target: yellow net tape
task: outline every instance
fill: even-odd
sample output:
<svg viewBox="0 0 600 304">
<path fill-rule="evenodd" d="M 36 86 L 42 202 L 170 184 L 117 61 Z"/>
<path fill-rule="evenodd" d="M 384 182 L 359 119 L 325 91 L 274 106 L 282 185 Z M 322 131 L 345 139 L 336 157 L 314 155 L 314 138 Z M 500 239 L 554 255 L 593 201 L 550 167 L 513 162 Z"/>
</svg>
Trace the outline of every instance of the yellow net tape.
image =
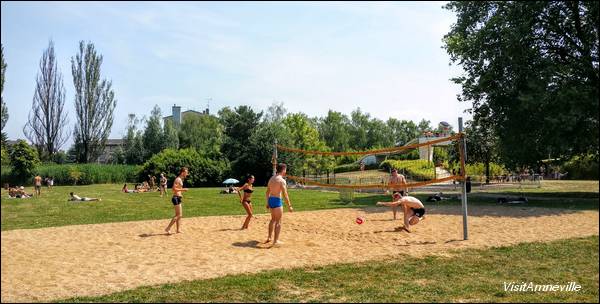
<svg viewBox="0 0 600 304">
<path fill-rule="evenodd" d="M 317 182 L 304 178 L 295 176 L 287 175 L 287 179 L 288 178 L 297 182 L 302 182 L 303 184 L 312 185 L 323 187 L 335 188 L 358 189 L 373 189 L 396 188 L 404 187 L 409 188 L 414 188 L 421 187 L 426 185 L 449 181 L 454 180 L 462 180 L 464 177 L 457 175 L 453 175 L 443 178 L 426 181 L 421 182 L 409 183 L 402 185 L 397 185 L 391 186 L 388 184 L 355 184 L 351 185 L 331 184 L 321 183 Z"/>
<path fill-rule="evenodd" d="M 382 154 L 391 152 L 395 152 L 404 150 L 417 148 L 423 146 L 433 145 L 434 144 L 457 139 L 463 136 L 463 133 L 458 133 L 451 136 L 438 139 L 423 143 L 405 146 L 372 150 L 367 151 L 347 152 L 331 152 L 310 150 L 306 150 L 291 148 L 279 145 L 277 145 L 277 148 L 283 151 L 295 152 L 307 154 L 324 155 L 334 156 L 353 155 L 363 155 Z"/>
</svg>

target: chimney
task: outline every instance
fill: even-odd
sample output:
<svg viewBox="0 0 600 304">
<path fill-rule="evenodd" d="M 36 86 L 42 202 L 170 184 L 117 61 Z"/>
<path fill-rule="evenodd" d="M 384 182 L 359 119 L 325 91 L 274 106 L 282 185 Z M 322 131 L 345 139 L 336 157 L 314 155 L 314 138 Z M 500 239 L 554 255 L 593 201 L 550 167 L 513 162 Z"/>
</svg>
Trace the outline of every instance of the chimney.
<svg viewBox="0 0 600 304">
<path fill-rule="evenodd" d="M 181 108 L 180 106 L 176 106 L 176 104 L 174 104 L 172 108 L 172 114 L 173 122 L 175 126 L 179 126 L 181 123 Z"/>
</svg>

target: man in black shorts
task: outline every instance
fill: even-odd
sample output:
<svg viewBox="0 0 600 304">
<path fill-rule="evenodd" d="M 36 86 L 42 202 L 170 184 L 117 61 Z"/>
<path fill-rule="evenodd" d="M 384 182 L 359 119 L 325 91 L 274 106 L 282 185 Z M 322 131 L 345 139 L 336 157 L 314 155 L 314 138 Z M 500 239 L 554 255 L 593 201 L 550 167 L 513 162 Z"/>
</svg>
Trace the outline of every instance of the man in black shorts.
<svg viewBox="0 0 600 304">
<path fill-rule="evenodd" d="M 417 224 L 421 221 L 425 219 L 425 210 L 424 206 L 420 200 L 416 198 L 411 196 L 407 196 L 401 197 L 400 194 L 396 194 L 393 202 L 377 202 L 377 206 L 386 206 L 393 207 L 402 206 L 404 213 L 404 226 L 400 228 L 410 233 L 409 227 Z"/>
<path fill-rule="evenodd" d="M 182 192 L 188 191 L 188 189 L 183 187 L 183 181 L 189 173 L 187 167 L 181 168 L 179 176 L 175 180 L 173 184 L 173 193 L 172 202 L 174 206 L 175 211 L 175 215 L 165 230 L 167 234 L 171 234 L 170 229 L 175 222 L 176 224 L 176 232 L 181 234 L 180 225 L 180 220 L 182 216 L 182 205 L 181 207 L 182 199 Z"/>
</svg>

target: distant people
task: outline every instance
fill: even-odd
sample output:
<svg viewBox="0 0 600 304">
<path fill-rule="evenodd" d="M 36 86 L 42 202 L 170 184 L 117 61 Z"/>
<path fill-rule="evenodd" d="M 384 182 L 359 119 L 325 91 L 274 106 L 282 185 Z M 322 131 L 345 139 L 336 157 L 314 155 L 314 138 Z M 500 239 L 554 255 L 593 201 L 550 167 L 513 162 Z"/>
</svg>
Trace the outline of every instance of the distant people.
<svg viewBox="0 0 600 304">
<path fill-rule="evenodd" d="M 361 161 L 360 164 L 360 170 L 363 171 L 365 170 L 365 165 L 364 161 Z"/>
<path fill-rule="evenodd" d="M 70 192 L 70 199 L 69 197 L 68 201 L 101 201 L 101 199 L 97 198 L 84 197 L 80 197 L 77 195 L 73 193 L 75 192 Z"/>
<path fill-rule="evenodd" d="M 51 190 L 54 184 L 54 180 L 53 176 L 51 176 L 48 178 L 47 185 L 48 189 Z"/>
<path fill-rule="evenodd" d="M 231 194 L 238 193 L 236 189 L 231 184 L 228 189 L 229 194 Z"/>
<path fill-rule="evenodd" d="M 29 198 L 33 196 L 33 194 L 28 194 L 25 192 L 25 188 L 22 186 L 18 187 L 9 187 L 8 194 L 10 199 L 11 198 Z"/>
<path fill-rule="evenodd" d="M 166 179 L 165 174 L 164 172 L 160 174 L 160 181 L 159 179 L 160 185 L 160 197 L 163 197 L 164 194 L 166 194 L 167 182 L 167 177 Z"/>
<path fill-rule="evenodd" d="M 249 175 L 246 180 L 246 183 L 241 187 L 237 189 L 238 195 L 239 193 L 240 202 L 244 208 L 247 214 L 245 221 L 241 229 L 248 229 L 249 223 L 253 215 L 253 207 L 251 201 L 253 190 L 253 183 L 255 179 L 253 175 Z M 243 191 L 243 196 L 241 195 Z"/>
<path fill-rule="evenodd" d="M 134 189 L 128 189 L 127 184 L 124 184 L 123 189 L 122 187 L 122 192 L 127 193 L 137 193 L 138 191 Z"/>
<path fill-rule="evenodd" d="M 34 178 L 34 183 L 35 195 L 39 196 L 38 197 L 41 195 L 42 177 L 38 175 L 37 174 Z"/>
<path fill-rule="evenodd" d="M 155 189 L 155 183 L 156 179 L 155 176 L 149 175 L 148 176 L 148 190 L 150 191 L 154 191 Z"/>
<path fill-rule="evenodd" d="M 392 168 L 391 175 L 389 182 L 389 187 L 392 188 L 392 197 L 397 193 L 401 195 L 401 196 L 405 196 L 408 195 L 408 191 L 406 179 L 403 174 L 398 174 L 397 170 Z M 396 215 L 397 213 L 397 206 L 392 206 L 393 215 L 394 221 L 397 217 Z"/>
<path fill-rule="evenodd" d="M 168 225 L 165 230 L 167 234 L 171 234 L 170 230 L 173 224 L 176 224 L 176 233 L 181 233 L 180 226 L 180 222 L 182 215 L 182 205 L 183 192 L 188 191 L 188 189 L 183 187 L 183 180 L 188 176 L 189 172 L 187 168 L 183 167 L 180 171 L 179 176 L 175 180 L 172 187 L 173 193 L 172 202 L 174 206 L 175 215 L 172 219 Z"/>
</svg>

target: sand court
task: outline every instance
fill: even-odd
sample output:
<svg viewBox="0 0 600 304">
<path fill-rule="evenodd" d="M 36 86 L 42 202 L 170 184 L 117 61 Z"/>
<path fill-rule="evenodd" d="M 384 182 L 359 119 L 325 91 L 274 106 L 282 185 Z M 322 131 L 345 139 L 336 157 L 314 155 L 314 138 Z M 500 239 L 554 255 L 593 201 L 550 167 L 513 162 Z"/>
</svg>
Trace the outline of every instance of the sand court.
<svg viewBox="0 0 600 304">
<path fill-rule="evenodd" d="M 273 269 L 355 262 L 379 259 L 404 253 L 417 256 L 430 254 L 449 255 L 453 249 L 478 248 L 597 235 L 599 231 L 599 211 L 580 211 L 514 206 L 471 206 L 469 210 L 469 241 L 462 241 L 462 218 L 459 206 L 439 206 L 428 208 L 427 219 L 415 227 L 412 233 L 394 231 L 402 222 L 392 220 L 390 208 L 346 209 L 285 213 L 282 232 L 283 246 L 269 249 L 264 243 L 269 216 L 265 214 L 253 219 L 249 230 L 239 231 L 245 215 L 186 218 L 184 212 L 182 234 L 165 235 L 162 231 L 170 219 L 5 231 L 1 232 L 1 297 L 2 301 L 48 301 L 77 296 L 100 295 L 142 286 L 198 279 L 212 278 L 231 274 L 252 273 Z M 366 221 L 360 226 L 354 222 L 357 215 L 365 215 Z"/>
</svg>

